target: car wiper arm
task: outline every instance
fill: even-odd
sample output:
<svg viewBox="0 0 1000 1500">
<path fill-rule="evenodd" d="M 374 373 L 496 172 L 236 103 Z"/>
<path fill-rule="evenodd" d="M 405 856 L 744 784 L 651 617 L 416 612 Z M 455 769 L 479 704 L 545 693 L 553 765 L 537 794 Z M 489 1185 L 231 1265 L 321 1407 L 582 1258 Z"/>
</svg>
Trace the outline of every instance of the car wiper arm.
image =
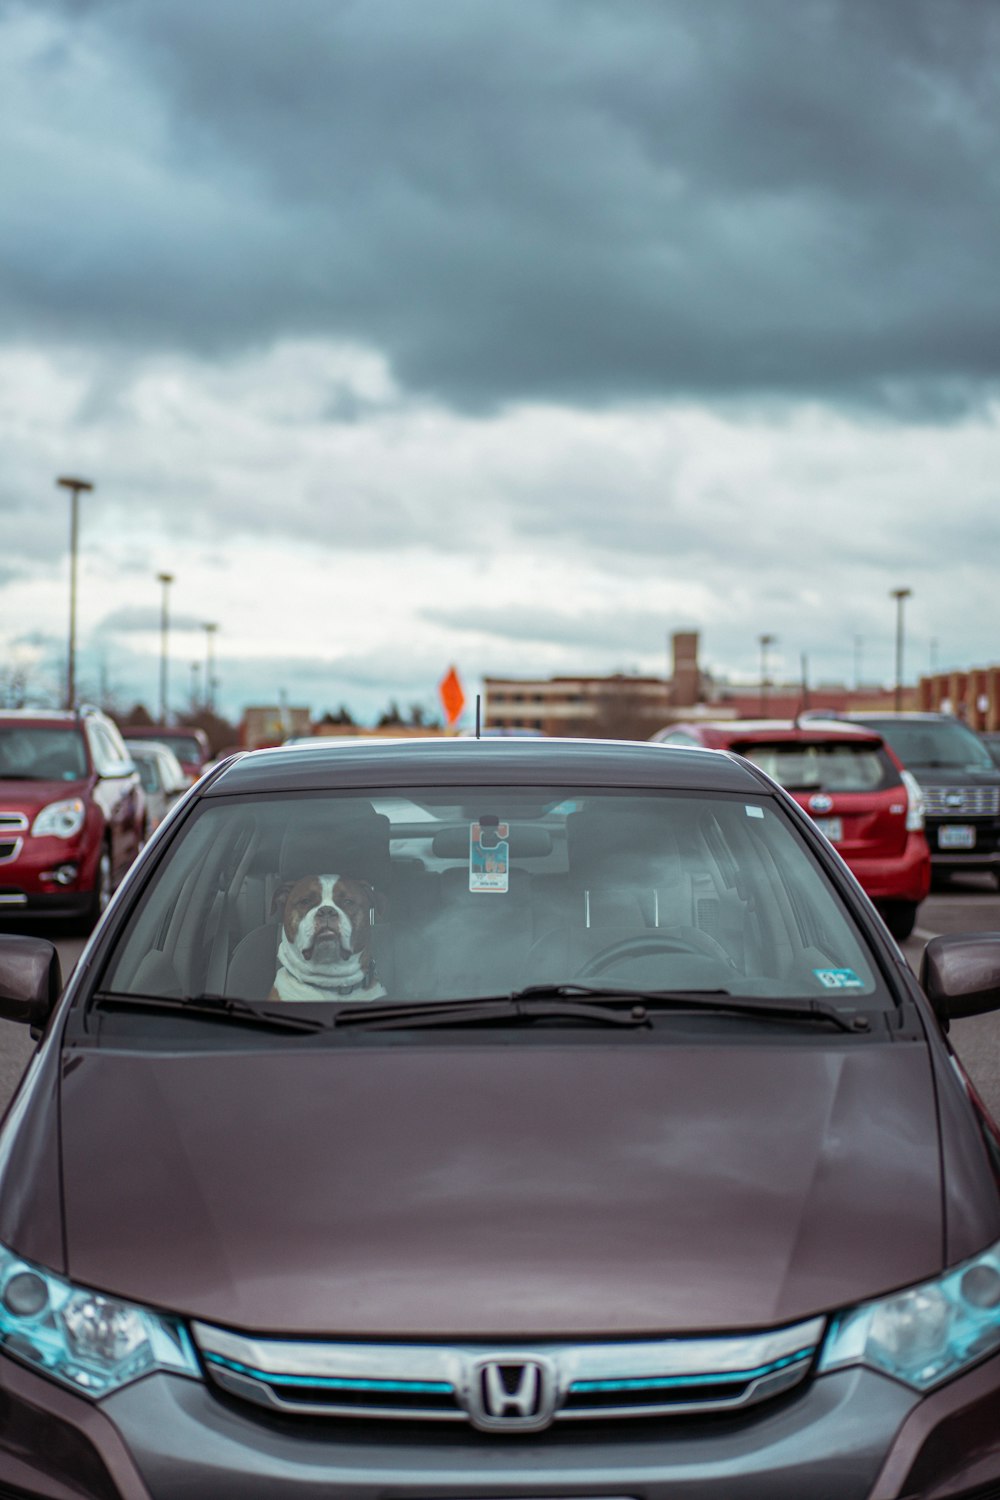
<svg viewBox="0 0 1000 1500">
<path fill-rule="evenodd" d="M 105 1009 L 127 1009 L 145 1011 L 165 1010 L 218 1019 L 228 1019 L 277 1031 L 311 1033 L 329 1029 L 329 1022 L 320 1019 L 258 1007 L 238 998 L 209 993 L 188 997 L 182 997 L 106 991 L 94 995 L 93 1006 Z"/>
<path fill-rule="evenodd" d="M 334 1027 L 358 1026 L 368 1030 L 379 1030 L 480 1025 L 515 1025 L 562 1018 L 621 1027 L 649 1026 L 649 1015 L 645 1008 L 636 1006 L 629 1010 L 599 1005 L 583 996 L 591 992 L 567 986 L 565 999 L 559 987 L 537 987 L 545 993 L 533 994 L 519 992 L 441 1001 L 345 1006 L 335 1014 Z"/>
<path fill-rule="evenodd" d="M 639 1009 L 703 1009 L 717 1012 L 746 1014 L 768 1018 L 819 1021 L 828 1022 L 849 1033 L 870 1030 L 869 1017 L 859 1013 L 843 1013 L 824 1000 L 810 999 L 785 1002 L 754 997 L 734 997 L 728 989 L 657 990 L 590 986 L 569 982 L 559 985 L 533 985 L 514 993 L 515 999 L 549 995 L 593 995 L 606 1001 L 623 1000 L 633 1003 L 633 1015 Z"/>
</svg>

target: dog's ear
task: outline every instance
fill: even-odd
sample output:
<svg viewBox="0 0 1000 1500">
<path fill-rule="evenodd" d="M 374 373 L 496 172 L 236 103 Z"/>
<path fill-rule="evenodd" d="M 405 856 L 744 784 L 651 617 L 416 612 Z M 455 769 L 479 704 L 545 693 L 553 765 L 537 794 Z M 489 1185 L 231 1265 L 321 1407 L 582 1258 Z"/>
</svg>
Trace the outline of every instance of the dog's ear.
<svg viewBox="0 0 1000 1500">
<path fill-rule="evenodd" d="M 290 881 L 283 881 L 274 891 L 271 904 L 271 915 L 279 914 L 283 916 L 285 904 L 288 896 L 295 882 Z"/>
</svg>

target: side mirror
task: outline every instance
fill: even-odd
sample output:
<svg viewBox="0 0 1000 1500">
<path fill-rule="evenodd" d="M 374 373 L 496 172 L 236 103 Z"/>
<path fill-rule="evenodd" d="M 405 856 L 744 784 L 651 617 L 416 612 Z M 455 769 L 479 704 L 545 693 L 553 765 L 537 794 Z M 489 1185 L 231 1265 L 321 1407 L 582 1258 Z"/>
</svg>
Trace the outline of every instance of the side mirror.
<svg viewBox="0 0 1000 1500">
<path fill-rule="evenodd" d="M 52 943 L 43 939 L 23 935 L 1 934 L 0 939 L 0 1018 L 30 1025 L 33 1030 L 41 1031 L 48 1022 L 62 990 L 61 966 L 58 951 Z"/>
<path fill-rule="evenodd" d="M 1000 1009 L 1000 932 L 940 936 L 933 939 L 925 947 L 920 970 L 920 981 L 943 1027 L 947 1029 L 950 1020 L 977 1015 Z"/>
</svg>

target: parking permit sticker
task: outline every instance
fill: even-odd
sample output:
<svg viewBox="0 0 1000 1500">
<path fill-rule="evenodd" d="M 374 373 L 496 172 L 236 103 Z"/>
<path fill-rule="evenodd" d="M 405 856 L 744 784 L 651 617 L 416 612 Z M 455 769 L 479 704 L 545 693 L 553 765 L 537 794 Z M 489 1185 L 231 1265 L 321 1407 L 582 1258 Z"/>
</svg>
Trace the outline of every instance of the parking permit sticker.
<svg viewBox="0 0 1000 1500">
<path fill-rule="evenodd" d="M 814 969 L 814 973 L 825 988 L 839 990 L 864 988 L 863 982 L 853 970 L 848 968 L 836 968 L 834 969 Z"/>
<path fill-rule="evenodd" d="M 469 886 L 470 892 L 507 892 L 509 880 L 509 825 L 496 819 L 485 819 L 470 824 Z"/>
</svg>

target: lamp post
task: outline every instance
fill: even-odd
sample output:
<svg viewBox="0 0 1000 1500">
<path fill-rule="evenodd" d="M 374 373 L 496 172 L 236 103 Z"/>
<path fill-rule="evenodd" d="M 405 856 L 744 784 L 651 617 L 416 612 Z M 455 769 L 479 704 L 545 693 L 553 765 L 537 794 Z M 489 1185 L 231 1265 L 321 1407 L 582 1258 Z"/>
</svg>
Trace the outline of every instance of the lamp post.
<svg viewBox="0 0 1000 1500">
<path fill-rule="evenodd" d="M 758 640 L 760 648 L 760 713 L 762 718 L 766 717 L 768 676 L 768 648 L 776 642 L 776 635 L 766 633 L 759 635 Z"/>
<path fill-rule="evenodd" d="M 70 531 L 70 606 L 67 675 L 65 708 L 72 710 L 75 704 L 76 605 L 76 591 L 78 536 L 78 497 L 80 492 L 91 492 L 94 488 L 93 483 L 77 477 L 63 476 L 57 478 L 57 485 L 69 489 L 71 496 Z"/>
<path fill-rule="evenodd" d="M 168 611 L 168 594 L 170 585 L 174 582 L 174 575 L 161 571 L 156 577 L 162 586 L 161 619 L 160 679 L 159 692 L 159 724 L 164 727 L 167 722 L 168 635 L 169 620 Z"/>
<path fill-rule="evenodd" d="M 896 713 L 901 712 L 903 684 L 903 611 L 904 601 L 911 596 L 912 592 L 911 588 L 898 588 L 890 591 L 890 597 L 896 600 L 895 678 L 895 690 L 894 705 Z"/>
<path fill-rule="evenodd" d="M 213 713 L 215 704 L 215 682 L 213 648 L 214 636 L 218 629 L 217 623 L 205 622 L 202 627 L 206 634 L 206 654 L 204 688 L 204 695 L 205 707 L 209 713 Z"/>
</svg>

